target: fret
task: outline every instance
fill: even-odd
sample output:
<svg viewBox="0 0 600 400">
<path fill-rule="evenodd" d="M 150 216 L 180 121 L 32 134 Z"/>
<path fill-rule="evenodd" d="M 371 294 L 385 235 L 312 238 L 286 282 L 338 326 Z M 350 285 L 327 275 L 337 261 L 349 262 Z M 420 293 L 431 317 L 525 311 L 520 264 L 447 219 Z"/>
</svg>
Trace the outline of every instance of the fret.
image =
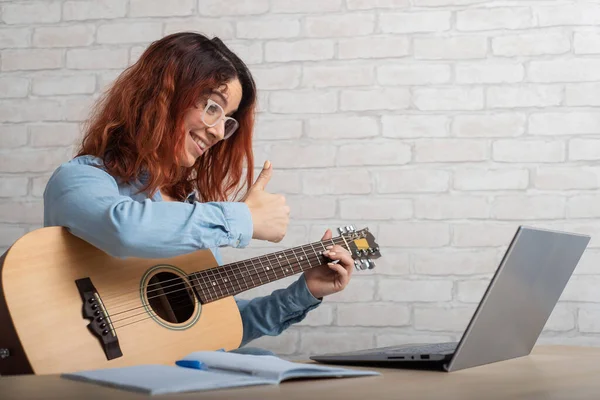
<svg viewBox="0 0 600 400">
<path fill-rule="evenodd" d="M 246 264 L 246 263 L 245 259 L 243 262 L 244 267 L 245 267 L 247 272 L 247 276 L 250 277 L 250 278 L 252 282 L 252 287 L 258 286 L 255 283 L 251 273 Z"/>
<path fill-rule="evenodd" d="M 343 234 L 341 235 L 340 235 L 346 246 L 346 250 L 350 251 L 350 248 Z"/>
<path fill-rule="evenodd" d="M 314 247 L 313 244 L 310 244 L 312 250 L 315 254 L 317 262 L 318 262 L 320 266 L 321 264 L 321 260 L 318 253 L 317 252 Z"/>
<path fill-rule="evenodd" d="M 312 266 L 310 262 L 310 260 L 304 249 L 304 246 L 302 246 L 301 249 L 303 252 L 306 258 L 306 263 L 308 268 L 302 268 L 305 269 L 310 269 Z"/>
<path fill-rule="evenodd" d="M 214 299 L 217 299 L 221 297 L 222 296 L 222 292 L 220 288 L 220 285 L 217 284 L 216 278 L 217 278 L 213 270 L 216 268 L 210 268 L 206 270 L 205 271 L 205 272 L 207 276 L 210 280 L 209 282 L 209 286 L 213 289 L 215 295 Z M 217 287 L 221 292 L 221 296 L 217 293 Z"/>
<path fill-rule="evenodd" d="M 291 249 L 290 249 L 295 257 L 298 263 L 300 270 L 297 272 L 301 272 L 303 271 L 301 262 L 300 261 L 293 248 Z"/>
<path fill-rule="evenodd" d="M 215 268 L 217 271 L 221 280 L 220 284 L 221 288 L 225 291 L 225 295 L 230 295 L 232 291 L 228 290 L 227 285 L 230 285 L 229 268 L 217 267 L 219 268 Z"/>
<path fill-rule="evenodd" d="M 255 275 L 257 275 L 259 280 L 262 286 L 263 282 L 261 278 L 261 274 L 259 273 L 258 273 L 258 270 L 256 266 L 252 260 L 249 260 L 251 264 L 254 269 L 254 272 L 257 272 L 257 274 Z"/>
<path fill-rule="evenodd" d="M 259 272 L 259 278 L 261 274 L 264 274 L 265 277 L 268 283 L 272 281 L 270 278 L 268 273 L 270 269 L 267 265 L 267 267 L 264 266 L 262 261 L 262 257 L 258 257 L 258 261 L 262 270 L 262 272 Z"/>
<path fill-rule="evenodd" d="M 275 253 L 275 258 L 277 261 L 285 277 L 286 276 L 287 276 L 286 272 L 289 272 L 289 270 L 286 266 L 284 269 L 284 267 L 281 263 L 281 258 L 283 258 L 283 255 L 279 253 L 277 253 L 276 255 Z"/>
<path fill-rule="evenodd" d="M 272 280 L 278 280 L 279 278 L 277 277 L 276 270 L 273 266 L 273 265 L 267 255 L 266 257 L 265 257 L 269 264 L 270 269 L 272 270 L 274 274 L 274 279 Z"/>
<path fill-rule="evenodd" d="M 204 291 L 206 290 L 202 287 L 204 282 L 203 283 L 203 278 L 201 281 L 201 275 L 200 273 L 196 273 L 195 276 L 196 281 L 199 283 L 201 295 L 201 300 L 205 300 L 209 301 L 210 299 L 210 294 L 207 292 Z M 206 296 L 206 300 L 205 298 Z"/>
<path fill-rule="evenodd" d="M 228 268 L 231 270 L 234 277 L 234 278 L 232 281 L 232 289 L 234 289 L 233 284 L 233 282 L 237 283 L 239 289 L 239 293 L 243 291 L 241 286 L 239 282 L 238 275 L 237 271 L 239 271 L 239 268 L 236 263 L 235 263 Z"/>
</svg>

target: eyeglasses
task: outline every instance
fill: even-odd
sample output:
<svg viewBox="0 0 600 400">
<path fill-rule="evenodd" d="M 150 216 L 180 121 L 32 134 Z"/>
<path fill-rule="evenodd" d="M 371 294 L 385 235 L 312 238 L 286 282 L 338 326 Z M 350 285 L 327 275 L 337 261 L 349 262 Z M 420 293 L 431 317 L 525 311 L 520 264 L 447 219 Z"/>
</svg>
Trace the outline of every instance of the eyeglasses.
<svg viewBox="0 0 600 400">
<path fill-rule="evenodd" d="M 232 136 L 239 127 L 239 123 L 233 118 L 225 116 L 225 113 L 222 107 L 217 103 L 210 99 L 208 99 L 204 112 L 202 116 L 202 120 L 205 125 L 209 127 L 213 127 L 217 125 L 221 120 L 225 120 L 224 127 L 224 140 Z"/>
</svg>

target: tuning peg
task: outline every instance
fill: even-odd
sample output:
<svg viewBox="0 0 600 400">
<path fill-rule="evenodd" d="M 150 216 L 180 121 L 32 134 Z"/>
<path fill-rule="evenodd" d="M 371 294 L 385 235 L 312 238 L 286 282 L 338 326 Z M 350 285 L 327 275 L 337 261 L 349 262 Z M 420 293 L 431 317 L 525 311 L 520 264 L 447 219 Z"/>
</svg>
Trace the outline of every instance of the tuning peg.
<svg viewBox="0 0 600 400">
<path fill-rule="evenodd" d="M 355 230 L 354 226 L 352 225 L 347 226 L 345 227 L 348 232 L 354 232 Z"/>
<path fill-rule="evenodd" d="M 337 229 L 339 234 L 345 234 L 346 232 L 345 227 L 338 227 Z"/>
<path fill-rule="evenodd" d="M 358 270 L 363 270 L 372 269 L 375 267 L 375 263 L 372 260 L 368 259 L 358 259 L 360 260 L 355 260 L 355 268 Z"/>
</svg>

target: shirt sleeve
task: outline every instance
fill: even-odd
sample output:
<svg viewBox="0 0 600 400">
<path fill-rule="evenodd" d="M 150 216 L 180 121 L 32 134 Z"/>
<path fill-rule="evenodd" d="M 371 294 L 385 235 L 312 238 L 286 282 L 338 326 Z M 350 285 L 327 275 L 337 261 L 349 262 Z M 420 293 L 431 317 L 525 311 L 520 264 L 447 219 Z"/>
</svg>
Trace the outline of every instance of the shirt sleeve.
<svg viewBox="0 0 600 400">
<path fill-rule="evenodd" d="M 291 325 L 304 319 L 309 311 L 319 306 L 323 300 L 315 298 L 308 289 L 303 273 L 299 279 L 286 288 L 275 290 L 269 295 L 246 300 L 236 299 L 243 323 L 243 336 L 240 348 L 251 341 L 264 335 L 277 336 Z"/>
<path fill-rule="evenodd" d="M 48 182 L 44 194 L 44 226 L 65 226 L 72 233 L 109 254 L 119 258 L 134 257 L 156 258 L 177 256 L 198 250 L 225 246 L 246 247 L 252 238 L 253 227 L 250 211 L 244 202 L 210 202 L 204 203 L 154 202 L 150 199 L 138 201 L 120 194 L 117 183 L 114 178 L 101 168 L 82 164 L 65 164 L 57 169 Z"/>
</svg>

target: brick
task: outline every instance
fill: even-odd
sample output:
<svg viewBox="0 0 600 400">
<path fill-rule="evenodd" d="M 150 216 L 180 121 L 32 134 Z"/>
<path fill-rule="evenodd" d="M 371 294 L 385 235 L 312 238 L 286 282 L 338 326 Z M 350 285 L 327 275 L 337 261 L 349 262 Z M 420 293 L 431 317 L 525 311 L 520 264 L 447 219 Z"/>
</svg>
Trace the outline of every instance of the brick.
<svg viewBox="0 0 600 400">
<path fill-rule="evenodd" d="M 378 172 L 376 178 L 378 193 L 394 193 L 435 192 L 444 192 L 449 188 L 450 175 L 447 171 L 441 170 L 420 168 L 416 169 L 401 169 L 387 170 Z"/>
<path fill-rule="evenodd" d="M 551 32 L 542 31 L 531 33 L 522 33 L 511 35 L 505 35 L 491 38 L 492 53 L 497 56 L 504 56 L 508 57 L 521 56 L 554 55 L 568 53 L 571 47 L 570 40 L 568 33 L 563 31 Z"/>
<path fill-rule="evenodd" d="M 263 50 L 261 42 L 227 42 L 226 44 L 232 52 L 233 52 L 248 65 L 257 64 L 262 63 L 263 59 Z"/>
<path fill-rule="evenodd" d="M 600 80 L 600 59 L 564 59 L 562 60 L 557 60 L 531 61 L 529 65 L 528 75 L 528 79 L 533 82 L 570 82 L 591 81 Z"/>
<path fill-rule="evenodd" d="M 565 218 L 566 198 L 561 196 L 541 195 L 508 195 L 506 196 L 498 196 L 494 199 L 492 207 L 492 217 L 507 220 L 521 220 Z"/>
<path fill-rule="evenodd" d="M 324 173 L 321 171 L 308 171 L 303 174 L 303 183 L 304 193 L 311 195 L 336 194 L 366 194 L 372 192 L 372 187 L 371 178 L 367 170 L 340 170 L 332 169 Z"/>
<path fill-rule="evenodd" d="M 598 266 L 600 262 L 600 251 L 592 249 L 587 249 L 583 254 L 574 272 L 575 275 L 593 275 L 597 274 L 598 270 Z"/>
<path fill-rule="evenodd" d="M 293 144 L 275 144 L 271 146 L 269 157 L 274 167 L 282 169 L 291 168 L 303 168 L 330 167 L 334 166 L 335 161 L 333 156 L 335 153 L 335 147 L 328 145 L 300 145 L 295 143 Z"/>
<path fill-rule="evenodd" d="M 90 111 L 95 101 L 95 97 L 89 96 L 71 96 L 63 101 L 63 108 L 61 111 L 62 113 L 59 120 L 63 121 L 76 122 L 84 122 L 89 116 Z"/>
<path fill-rule="evenodd" d="M 406 88 L 383 88 L 381 89 L 369 89 L 359 90 L 350 89 L 342 90 L 340 94 L 340 109 L 346 111 L 390 110 L 407 109 L 410 105 L 410 91 Z"/>
<path fill-rule="evenodd" d="M 26 196 L 28 191 L 28 178 L 20 176 L 0 176 L 0 198 Z M 0 239 L 0 245 L 6 245 L 6 243 L 3 243 Z"/>
<path fill-rule="evenodd" d="M 314 309 L 309 312 L 304 320 L 297 323 L 296 326 L 312 326 L 317 327 L 328 326 L 333 325 L 333 321 L 336 311 L 337 307 L 335 305 L 323 304 L 318 307 Z"/>
<path fill-rule="evenodd" d="M 258 140 L 271 140 L 292 139 L 296 139 L 302 136 L 302 120 L 281 120 L 277 119 L 269 120 L 258 117 L 255 126 L 254 137 Z"/>
<path fill-rule="evenodd" d="M 451 79 L 451 70 L 450 65 L 442 64 L 414 64 L 414 63 L 402 65 L 396 62 L 390 65 L 383 65 L 377 68 L 377 81 L 383 85 L 424 85 L 449 83 Z"/>
<path fill-rule="evenodd" d="M 51 172 L 50 174 L 46 174 L 41 176 L 36 176 L 31 179 L 32 183 L 32 187 L 31 194 L 34 197 L 42 197 L 46 187 L 48 181 L 51 175 Z"/>
<path fill-rule="evenodd" d="M 452 245 L 459 248 L 482 247 L 490 247 L 507 246 L 514 235 L 516 230 L 516 225 L 497 222 L 485 221 L 486 222 L 453 224 L 452 228 L 453 236 Z M 491 271 L 496 268 L 498 262 L 494 262 L 492 266 L 488 265 L 487 267 L 480 265 L 484 269 Z M 493 260 L 499 260 L 497 257 Z"/>
<path fill-rule="evenodd" d="M 294 194 L 301 193 L 301 173 L 298 171 L 293 171 L 277 170 L 271 177 L 266 190 L 273 193 Z M 254 170 L 254 174 L 255 180 L 263 168 L 258 168 Z"/>
<path fill-rule="evenodd" d="M 97 31 L 97 43 L 102 44 L 140 43 L 148 43 L 154 40 L 161 38 L 162 34 L 162 27 L 161 23 L 157 22 L 110 22 L 98 26 Z"/>
<path fill-rule="evenodd" d="M 450 275 L 475 275 L 488 274 L 494 271 L 500 260 L 500 256 L 496 250 L 492 249 L 441 249 L 435 252 L 427 251 L 412 251 L 411 255 L 414 271 L 416 274 L 445 276 Z M 469 230 L 469 236 L 477 233 Z M 456 231 L 454 231 L 454 236 L 456 239 Z"/>
<path fill-rule="evenodd" d="M 27 144 L 27 125 L 0 125 L 0 149 L 10 149 L 19 147 L 23 146 Z"/>
<path fill-rule="evenodd" d="M 40 224 L 43 220 L 43 201 L 15 201 L 13 202 L 0 202 L 0 221 L 11 224 Z"/>
<path fill-rule="evenodd" d="M 434 219 L 438 220 L 449 219 L 474 219 L 489 218 L 490 214 L 490 204 L 488 198 L 463 195 L 437 195 L 433 196 L 426 196 L 415 199 L 415 217 L 419 219 Z"/>
<path fill-rule="evenodd" d="M 373 33 L 375 28 L 375 15 L 368 13 L 354 13 L 350 14 L 329 16 L 310 16 L 305 18 L 305 34 L 310 37 L 350 37 L 367 35 Z"/>
<path fill-rule="evenodd" d="M 428 307 L 416 306 L 414 310 L 414 327 L 421 330 L 436 331 L 463 332 L 466 328 L 475 310 L 475 305 L 468 307 L 457 307 L 451 308 L 447 306 L 435 307 Z"/>
<path fill-rule="evenodd" d="M 53 124 L 40 124 L 30 125 L 31 145 L 33 147 L 59 147 L 72 146 L 79 140 L 81 135 L 79 126 L 74 123 L 55 123 Z"/>
<path fill-rule="evenodd" d="M 376 268 L 375 270 L 377 274 L 381 276 L 393 275 L 400 276 L 408 275 L 410 272 L 410 265 L 409 254 L 403 249 L 385 248 L 385 256 L 375 260 Z M 376 242 L 378 240 L 376 236 Z"/>
<path fill-rule="evenodd" d="M 600 133 L 600 113 L 595 112 L 577 111 L 572 111 L 568 113 L 560 112 L 546 112 L 534 113 L 529 116 L 529 133 L 536 135 L 565 135 L 588 134 L 596 134 Z"/>
<path fill-rule="evenodd" d="M 234 23 L 220 19 L 208 18 L 189 17 L 187 18 L 177 18 L 165 20 L 164 29 L 164 36 L 178 32 L 185 31 L 191 31 L 201 33 L 208 37 L 218 37 L 224 41 L 234 38 Z"/>
<path fill-rule="evenodd" d="M 341 9 L 342 4 L 342 0 L 288 0 L 284 2 L 276 1 L 271 6 L 271 13 L 321 13 L 337 11 Z"/>
<path fill-rule="evenodd" d="M 515 113 L 501 113 L 474 115 L 459 115 L 455 116 L 452 125 L 452 134 L 459 137 L 509 137 L 520 136 L 524 133 L 527 120 L 525 114 Z"/>
<path fill-rule="evenodd" d="M 63 50 L 53 49 L 52 50 L 40 49 L 30 50 L 20 49 L 18 50 L 6 50 L 1 52 L 2 62 L 1 67 L 2 71 L 36 70 L 55 69 L 62 67 L 64 52 Z"/>
<path fill-rule="evenodd" d="M 96 86 L 96 79 L 94 75 L 72 75 L 70 76 L 46 76 L 34 78 L 32 84 L 32 94 L 45 96 L 50 95 L 81 94 L 94 93 Z"/>
<path fill-rule="evenodd" d="M 401 116 L 382 116 L 382 133 L 384 137 L 401 138 L 439 137 L 443 137 L 448 136 L 449 118 L 445 116 L 429 115 L 405 115 Z"/>
<path fill-rule="evenodd" d="M 596 139 L 571 139 L 569 142 L 569 154 L 568 156 L 569 160 L 600 160 L 600 140 Z"/>
<path fill-rule="evenodd" d="M 280 39 L 284 38 L 297 37 L 300 32 L 300 20 L 296 18 L 288 18 L 266 19 L 261 18 L 256 20 L 241 21 L 237 22 L 236 27 L 237 37 L 243 39 Z"/>
<path fill-rule="evenodd" d="M 562 301 L 592 302 L 598 302 L 597 292 L 598 284 L 600 284 L 600 277 L 596 276 L 572 276 L 566 286 L 561 296 Z"/>
<path fill-rule="evenodd" d="M 551 314 L 546 324 L 545 323 L 544 331 L 564 332 L 569 331 L 575 328 L 575 316 L 576 314 L 574 310 L 562 304 L 558 304 L 554 309 Z"/>
<path fill-rule="evenodd" d="M 413 206 L 412 201 L 408 199 L 386 198 L 375 198 L 371 197 L 367 199 L 357 198 L 340 199 L 340 215 L 342 219 L 351 220 L 359 220 L 363 219 L 370 220 L 401 220 L 410 219 L 413 215 Z"/>
<path fill-rule="evenodd" d="M 567 206 L 567 218 L 593 218 L 600 217 L 600 197 L 595 195 L 587 195 L 583 194 L 576 197 L 572 197 L 568 199 Z"/>
<path fill-rule="evenodd" d="M 227 1 L 215 0 L 204 0 L 198 2 L 198 13 L 203 16 L 220 17 L 233 15 L 237 15 L 241 16 L 248 15 L 265 14 L 269 9 L 269 0 L 255 0 L 251 1 L 243 0 L 231 0 Z"/>
<path fill-rule="evenodd" d="M 405 222 L 385 223 L 380 224 L 378 241 L 379 245 L 383 247 L 387 246 L 405 248 L 415 247 L 432 248 L 442 247 L 448 245 L 450 241 L 450 233 L 448 224 L 445 223 L 421 221 L 419 222 Z"/>
<path fill-rule="evenodd" d="M 266 67 L 253 67 L 251 71 L 257 86 L 258 90 L 266 90 L 289 89 L 297 88 L 300 83 L 301 70 L 301 66 L 292 65 L 290 66 Z"/>
<path fill-rule="evenodd" d="M 472 4 L 483 3 L 487 0 L 413 0 L 413 5 L 418 6 L 430 7 L 437 6 L 447 6 L 468 5 Z"/>
<path fill-rule="evenodd" d="M 66 58 L 66 66 L 70 69 L 118 69 L 125 68 L 128 64 L 128 50 L 125 48 L 114 48 L 110 49 L 106 48 L 87 48 L 83 49 L 72 49 L 67 51 Z"/>
<path fill-rule="evenodd" d="M 527 85 L 518 87 L 496 86 L 488 87 L 486 93 L 486 102 L 488 107 L 495 108 L 539 107 L 546 107 L 557 106 L 562 103 L 563 91 L 563 87 L 558 85 Z"/>
<path fill-rule="evenodd" d="M 43 172 L 52 171 L 62 163 L 70 160 L 70 152 L 63 148 L 54 150 L 44 149 L 44 151 L 25 149 L 3 154 L 0 160 L 0 172 L 16 173 L 21 172 Z"/>
<path fill-rule="evenodd" d="M 414 145 L 415 157 L 415 162 L 452 162 L 475 161 L 483 161 L 489 159 L 489 144 L 487 141 L 464 139 L 444 139 L 437 138 L 433 139 L 423 139 L 416 141 Z"/>
<path fill-rule="evenodd" d="M 269 62 L 306 61 L 332 59 L 334 54 L 334 42 L 326 39 L 306 39 L 290 42 L 274 41 L 266 42 L 265 47 L 265 60 Z"/>
<path fill-rule="evenodd" d="M 452 299 L 452 292 L 453 282 L 444 280 L 412 280 L 392 278 L 387 278 L 379 282 L 379 298 L 384 301 L 415 302 L 425 302 L 448 301 Z"/>
<path fill-rule="evenodd" d="M 367 37 L 354 37 L 350 39 L 343 38 L 338 41 L 338 57 L 341 59 L 361 59 L 382 58 L 393 57 L 391 58 L 403 57 L 409 55 L 410 51 L 409 47 L 410 43 L 408 37 L 379 37 L 371 34 Z"/>
<path fill-rule="evenodd" d="M 373 277 L 363 277 L 356 274 L 352 278 L 349 284 L 343 291 L 327 296 L 327 299 L 331 302 L 347 303 L 350 302 L 354 303 L 359 302 L 369 302 L 373 300 L 375 296 L 375 283 Z"/>
<path fill-rule="evenodd" d="M 53 100 L 37 99 L 28 99 L 24 100 L 18 99 L 11 99 L 13 100 L 0 101 L 0 121 L 5 122 L 23 122 L 44 120 L 49 121 L 56 121 L 62 118 L 65 111 L 59 102 Z"/>
<path fill-rule="evenodd" d="M 20 98 L 27 97 L 28 92 L 29 88 L 29 80 L 25 78 L 12 77 L 10 78 L 0 78 L 0 98 Z"/>
<path fill-rule="evenodd" d="M 341 331 L 339 332 L 329 332 L 326 334 L 320 331 L 318 332 L 306 332 L 301 335 L 300 352 L 307 354 L 323 354 L 329 352 L 341 352 L 354 351 L 358 348 L 372 348 L 374 345 L 374 338 L 372 333 L 349 333 Z M 347 328 L 342 329 L 347 330 Z"/>
<path fill-rule="evenodd" d="M 475 190 L 500 190 L 523 189 L 527 188 L 529 181 L 529 175 L 528 170 L 516 168 L 497 169 L 479 168 L 462 168 L 457 170 L 454 175 L 454 189 L 470 191 Z"/>
<path fill-rule="evenodd" d="M 346 5 L 349 10 L 361 10 L 370 9 L 387 8 L 391 8 L 396 9 L 406 7 L 407 9 L 410 5 L 410 0 L 347 0 Z"/>
<path fill-rule="evenodd" d="M 600 83 L 582 83 L 580 84 L 567 84 L 565 90 L 565 105 L 570 106 L 600 106 L 600 100 L 597 95 L 600 88 Z"/>
<path fill-rule="evenodd" d="M 312 113 L 316 114 L 329 113 L 334 113 L 337 109 L 337 96 L 335 92 L 309 90 L 297 91 L 280 91 L 271 93 L 269 101 L 269 110 L 274 113 L 282 113 L 299 114 Z"/>
<path fill-rule="evenodd" d="M 593 304 L 587 304 L 579 306 L 577 315 L 578 321 L 579 331 L 585 333 L 600 333 L 600 306 Z"/>
<path fill-rule="evenodd" d="M 484 93 L 482 88 L 476 87 L 445 87 L 443 88 L 415 88 L 413 91 L 413 101 L 418 110 L 479 110 L 484 108 Z"/>
<path fill-rule="evenodd" d="M 129 11 L 129 17 L 158 17 L 181 16 L 192 15 L 195 11 L 195 6 L 196 0 L 170 0 L 168 3 L 161 0 L 130 0 Z"/>
<path fill-rule="evenodd" d="M 498 140 L 493 143 L 492 148 L 492 157 L 494 161 L 507 162 L 560 162 L 565 160 L 565 142 L 560 140 L 529 140 L 508 139 L 504 140 Z"/>
<path fill-rule="evenodd" d="M 248 346 L 269 350 L 278 355 L 290 355 L 296 353 L 298 349 L 298 344 L 300 335 L 298 331 L 288 330 L 277 336 L 270 336 L 266 335 L 252 341 Z M 311 313 L 313 312 L 318 309 L 314 309 Z M 310 317 L 310 313 L 307 317 Z"/>
<path fill-rule="evenodd" d="M 486 62 L 484 63 L 458 63 L 456 66 L 456 82 L 468 84 L 487 83 L 513 83 L 523 81 L 525 72 L 523 64 L 512 62 Z"/>
<path fill-rule="evenodd" d="M 98 84 L 99 92 L 102 93 L 109 89 L 112 85 L 116 79 L 122 72 L 121 70 L 111 70 L 107 71 L 103 71 L 97 74 L 97 80 Z"/>
<path fill-rule="evenodd" d="M 551 26 L 574 25 L 595 25 L 600 24 L 600 6 L 591 4 L 587 5 L 583 4 L 569 4 L 571 5 L 545 6 L 534 7 L 533 10 L 538 22 L 538 26 Z"/>
<path fill-rule="evenodd" d="M 600 34 L 597 32 L 574 32 L 574 41 L 573 46 L 575 54 L 596 54 L 600 53 Z"/>
<path fill-rule="evenodd" d="M 535 188 L 554 190 L 585 189 L 596 189 L 600 180 L 600 169 L 596 167 L 579 166 L 563 167 L 544 167 L 537 168 L 535 175 L 534 184 Z"/>
<path fill-rule="evenodd" d="M 0 30 L 0 48 L 2 49 L 17 48 L 30 47 L 31 43 L 31 28 L 5 28 Z"/>
<path fill-rule="evenodd" d="M 33 40 L 33 45 L 36 47 L 80 47 L 87 46 L 93 43 L 95 32 L 95 26 L 91 24 L 87 24 L 83 25 L 76 25 L 56 27 L 42 27 L 34 29 Z"/>
<path fill-rule="evenodd" d="M 2 20 L 7 24 L 28 24 L 51 23 L 59 22 L 61 17 L 61 2 L 33 2 L 22 4 L 24 3 L 16 2 L 18 3 L 6 4 L 2 7 Z"/>
<path fill-rule="evenodd" d="M 100 2 L 94 0 L 88 1 L 65 1 L 63 7 L 63 20 L 78 20 L 111 19 L 126 17 L 127 3 L 121 0 L 104 0 Z"/>
<path fill-rule="evenodd" d="M 374 69 L 370 66 L 347 66 L 304 66 L 303 70 L 302 85 L 306 87 L 317 87 L 319 88 L 326 87 L 365 86 L 374 84 Z"/>
<path fill-rule="evenodd" d="M 415 59 L 443 60 L 462 59 L 477 59 L 486 57 L 487 49 L 487 41 L 486 37 L 480 36 L 462 36 L 458 37 L 414 37 L 414 55 Z"/>
<path fill-rule="evenodd" d="M 5 247 L 12 246 L 12 244 L 26 233 L 26 229 L 22 227 L 13 226 L 9 225 L 0 225 L 0 246 Z M 0 190 L 0 197 L 2 197 L 1 194 L 2 192 Z M 0 254 L 4 254 L 3 250 Z"/>
<path fill-rule="evenodd" d="M 411 316 L 410 307 L 405 304 L 373 303 L 371 304 L 339 304 L 337 310 L 337 325 L 342 326 L 363 326 L 367 327 L 388 326 L 406 326 L 410 324 Z"/>
<path fill-rule="evenodd" d="M 381 13 L 379 22 L 381 31 L 385 33 L 408 33 L 431 32 L 442 32 L 451 29 L 451 21 L 452 13 L 448 11 L 432 11 L 430 12 L 391 13 Z"/>
<path fill-rule="evenodd" d="M 377 142 L 366 144 L 349 144 L 340 146 L 337 155 L 337 165 L 344 166 L 388 165 L 400 165 L 410 163 L 412 156 L 412 151 L 410 145 L 397 141 L 387 141 L 385 142 Z"/>
<path fill-rule="evenodd" d="M 467 303 L 479 303 L 483 296 L 490 283 L 489 278 L 484 280 L 473 280 L 463 281 L 457 282 L 457 298 L 460 302 Z"/>
<path fill-rule="evenodd" d="M 287 196 L 287 202 L 291 209 L 291 216 L 296 219 L 315 219 L 332 218 L 336 216 L 337 205 L 335 198 L 331 197 L 317 196 Z"/>
<path fill-rule="evenodd" d="M 480 31 L 506 29 L 524 29 L 534 27 L 534 19 L 529 7 L 493 7 L 495 8 L 477 9 L 472 9 L 456 12 L 456 26 L 458 31 Z"/>
<path fill-rule="evenodd" d="M 308 138 L 328 140 L 339 139 L 349 139 L 370 138 L 378 136 L 379 130 L 377 120 L 372 117 L 350 117 L 332 117 L 312 118 L 308 120 Z"/>
</svg>

